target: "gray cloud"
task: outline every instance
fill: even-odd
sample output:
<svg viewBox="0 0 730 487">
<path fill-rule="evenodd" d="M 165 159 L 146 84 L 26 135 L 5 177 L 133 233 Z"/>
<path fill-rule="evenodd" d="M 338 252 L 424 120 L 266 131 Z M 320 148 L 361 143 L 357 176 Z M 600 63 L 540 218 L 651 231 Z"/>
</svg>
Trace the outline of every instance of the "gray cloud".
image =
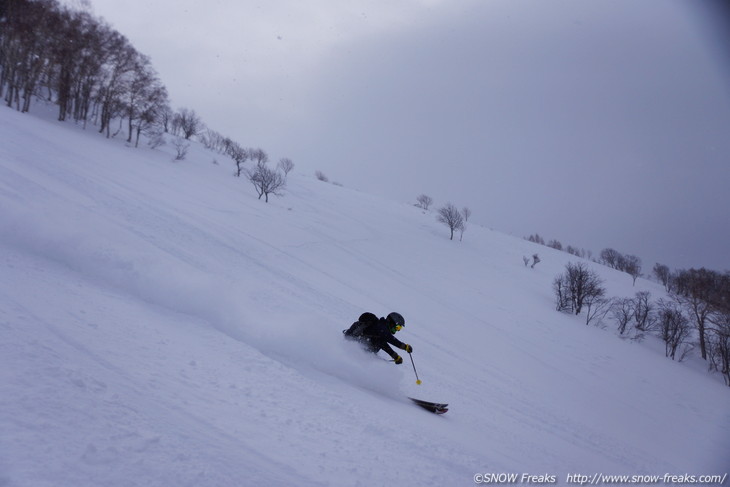
<svg viewBox="0 0 730 487">
<path fill-rule="evenodd" d="M 718 28 L 725 10 L 698 10 L 691 1 L 489 1 L 441 2 L 437 1 L 275 2 L 156 2 L 96 0 L 93 5 L 141 50 L 151 56 L 177 105 L 194 107 L 212 127 L 247 145 L 262 145 L 275 157 L 289 156 L 304 170 L 320 169 L 344 184 L 411 202 L 424 191 L 443 204 L 446 200 L 473 208 L 475 221 L 521 237 L 534 232 L 598 252 L 606 246 L 642 257 L 647 270 L 658 260 L 673 267 L 706 266 L 721 270 L 730 268 L 725 252 L 730 231 L 728 206 L 730 99 L 727 83 L 728 65 L 716 45 L 728 39 Z"/>
</svg>

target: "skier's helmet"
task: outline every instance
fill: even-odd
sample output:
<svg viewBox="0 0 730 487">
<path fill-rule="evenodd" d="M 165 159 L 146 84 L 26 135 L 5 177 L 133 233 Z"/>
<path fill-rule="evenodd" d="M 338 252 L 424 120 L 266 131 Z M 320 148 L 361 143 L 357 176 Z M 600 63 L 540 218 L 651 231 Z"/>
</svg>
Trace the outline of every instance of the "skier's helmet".
<svg viewBox="0 0 730 487">
<path fill-rule="evenodd" d="M 388 314 L 386 320 L 390 326 L 391 332 L 394 333 L 398 331 L 405 326 L 405 321 L 402 315 L 396 312 L 392 312 Z"/>
</svg>

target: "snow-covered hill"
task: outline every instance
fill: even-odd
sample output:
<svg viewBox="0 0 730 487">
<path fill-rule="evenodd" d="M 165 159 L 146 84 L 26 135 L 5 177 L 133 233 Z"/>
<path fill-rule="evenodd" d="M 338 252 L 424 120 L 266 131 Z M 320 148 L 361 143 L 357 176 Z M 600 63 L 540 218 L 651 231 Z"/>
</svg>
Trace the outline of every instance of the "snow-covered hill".
<svg viewBox="0 0 730 487">
<path fill-rule="evenodd" d="M 548 474 L 565 484 L 568 474 L 724 474 L 730 470 L 730 395 L 720 380 L 693 363 L 673 363 L 654 342 L 633 343 L 554 310 L 551 281 L 571 259 L 569 255 L 472 225 L 461 242 L 448 241 L 447 229 L 410 203 L 416 195 L 403 195 L 402 202 L 388 201 L 292 172 L 285 196 L 263 203 L 246 181 L 232 177 L 232 163 L 195 145 L 186 161 L 172 162 L 171 149 L 135 149 L 76 127 L 0 108 L 0 486 L 136 486 L 353 485 L 440 486 L 474 485 L 476 473 Z M 410 360 L 400 366 L 370 357 L 342 339 L 341 332 L 365 310 L 382 315 L 394 310 L 406 316 L 407 326 L 397 336 L 414 347 L 413 358 L 423 384 L 418 387 Z M 661 295 L 660 287 L 596 265 L 587 263 L 603 276 L 610 294 L 632 296 L 638 289 Z M 408 403 L 406 395 L 451 403 L 446 416 L 434 416 Z M 522 257 L 539 251 L 542 261 L 534 270 L 523 265 Z"/>
</svg>

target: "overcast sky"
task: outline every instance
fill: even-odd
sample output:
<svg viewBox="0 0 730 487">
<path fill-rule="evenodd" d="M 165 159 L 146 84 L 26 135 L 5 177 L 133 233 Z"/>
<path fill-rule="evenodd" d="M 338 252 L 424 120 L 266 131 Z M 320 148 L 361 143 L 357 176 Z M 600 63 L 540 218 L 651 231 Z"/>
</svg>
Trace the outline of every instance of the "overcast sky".
<svg viewBox="0 0 730 487">
<path fill-rule="evenodd" d="M 730 69 L 726 11 L 717 0 L 207 0 L 91 0 L 92 11 L 125 35 L 139 51 L 150 56 L 176 107 L 193 108 L 211 128 L 245 145 L 266 149 L 273 161 L 289 156 L 301 173 L 319 170 L 343 185 L 410 203 L 422 192 L 433 197 L 437 207 L 449 201 L 472 209 L 474 221 L 521 238 L 533 233 L 597 253 L 607 247 L 642 257 L 645 273 L 658 261 L 674 268 L 703 267 L 730 271 Z"/>
</svg>

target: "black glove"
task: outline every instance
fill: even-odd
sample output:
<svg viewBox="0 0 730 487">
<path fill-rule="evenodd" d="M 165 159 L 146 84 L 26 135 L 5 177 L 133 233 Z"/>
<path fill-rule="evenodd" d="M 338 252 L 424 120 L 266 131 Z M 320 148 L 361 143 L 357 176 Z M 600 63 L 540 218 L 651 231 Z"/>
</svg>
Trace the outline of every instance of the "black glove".
<svg viewBox="0 0 730 487">
<path fill-rule="evenodd" d="M 405 345 L 401 348 L 408 353 L 412 353 L 413 351 L 413 350 L 412 346 L 408 344 L 403 344 Z"/>
<path fill-rule="evenodd" d="M 396 358 L 394 360 L 395 364 L 402 364 L 403 362 L 403 361 L 402 357 L 398 356 L 396 356 Z"/>
</svg>

